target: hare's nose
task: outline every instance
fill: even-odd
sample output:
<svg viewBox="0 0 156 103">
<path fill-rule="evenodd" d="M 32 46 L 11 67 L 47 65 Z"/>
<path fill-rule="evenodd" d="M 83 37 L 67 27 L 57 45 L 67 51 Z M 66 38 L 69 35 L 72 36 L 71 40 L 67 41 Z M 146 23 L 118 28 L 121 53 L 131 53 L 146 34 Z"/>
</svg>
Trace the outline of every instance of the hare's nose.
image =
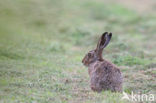
<svg viewBox="0 0 156 103">
<path fill-rule="evenodd" d="M 85 62 L 85 58 L 83 58 L 82 63 L 85 64 L 86 60 Z"/>
<path fill-rule="evenodd" d="M 84 59 L 83 58 L 82 63 L 84 63 Z"/>
</svg>

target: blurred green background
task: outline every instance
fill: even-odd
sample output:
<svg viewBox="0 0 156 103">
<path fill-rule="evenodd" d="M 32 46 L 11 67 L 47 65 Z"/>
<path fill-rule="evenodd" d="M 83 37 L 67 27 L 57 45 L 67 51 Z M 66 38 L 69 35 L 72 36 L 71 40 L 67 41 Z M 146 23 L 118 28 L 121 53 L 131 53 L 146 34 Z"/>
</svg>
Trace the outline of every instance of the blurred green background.
<svg viewBox="0 0 156 103">
<path fill-rule="evenodd" d="M 0 102 L 3 103 L 75 103 L 88 103 L 92 102 L 101 103 L 128 103 L 128 101 L 121 100 L 122 93 L 112 93 L 108 91 L 105 91 L 101 93 L 96 93 L 91 91 L 89 85 L 89 78 L 87 68 L 82 65 L 81 60 L 88 51 L 95 48 L 99 37 L 104 31 L 113 32 L 113 37 L 110 43 L 103 53 L 104 58 L 112 62 L 121 68 L 124 78 L 124 91 L 127 93 L 131 93 L 131 91 L 138 93 L 156 93 L 156 28 L 156 1 L 152 0 L 144 0 L 140 1 L 134 0 L 129 1 L 119 0 L 112 0 L 108 1 L 104 0 L 0 0 Z"/>
</svg>

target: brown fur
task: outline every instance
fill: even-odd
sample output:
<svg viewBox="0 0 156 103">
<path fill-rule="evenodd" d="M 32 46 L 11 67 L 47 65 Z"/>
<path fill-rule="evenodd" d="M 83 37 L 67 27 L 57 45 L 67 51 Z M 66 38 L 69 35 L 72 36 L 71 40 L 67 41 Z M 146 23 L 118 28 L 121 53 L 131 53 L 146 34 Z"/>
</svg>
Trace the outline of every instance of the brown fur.
<svg viewBox="0 0 156 103">
<path fill-rule="evenodd" d="M 93 91 L 95 91 L 99 92 L 103 90 L 110 90 L 114 92 L 121 92 L 122 90 L 122 82 L 123 80 L 122 75 L 119 68 L 118 69 L 115 65 L 108 61 L 103 59 L 102 56 L 102 52 L 105 47 L 106 47 L 110 40 L 112 36 L 112 33 L 108 34 L 106 31 L 101 37 L 99 41 L 96 49 L 91 51 L 88 53 L 86 55 L 82 61 L 84 65 L 88 67 L 88 71 L 90 78 L 90 86 Z"/>
</svg>

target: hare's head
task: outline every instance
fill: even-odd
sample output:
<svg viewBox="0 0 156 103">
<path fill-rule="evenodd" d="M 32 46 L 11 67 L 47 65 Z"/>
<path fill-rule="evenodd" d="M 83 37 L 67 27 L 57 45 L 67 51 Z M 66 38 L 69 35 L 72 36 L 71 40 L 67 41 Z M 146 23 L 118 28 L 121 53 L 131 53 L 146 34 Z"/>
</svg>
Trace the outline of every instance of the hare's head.
<svg viewBox="0 0 156 103">
<path fill-rule="evenodd" d="M 106 33 L 103 33 L 98 42 L 96 49 L 93 50 L 88 52 L 83 59 L 82 62 L 85 66 L 90 66 L 88 65 L 98 60 L 100 61 L 104 60 L 102 58 L 102 53 L 103 49 L 107 46 L 112 36 L 112 33 L 107 34 L 109 33 L 108 32 L 104 32 Z"/>
</svg>

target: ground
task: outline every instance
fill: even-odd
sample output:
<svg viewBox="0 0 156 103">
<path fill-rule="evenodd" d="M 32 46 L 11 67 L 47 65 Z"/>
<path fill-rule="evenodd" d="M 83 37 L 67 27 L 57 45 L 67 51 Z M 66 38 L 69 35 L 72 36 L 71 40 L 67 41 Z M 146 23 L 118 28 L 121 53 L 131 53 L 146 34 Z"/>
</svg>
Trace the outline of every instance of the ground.
<svg viewBox="0 0 156 103">
<path fill-rule="evenodd" d="M 101 93 L 92 92 L 89 86 L 89 78 L 87 68 L 82 65 L 81 61 L 85 54 L 96 47 L 97 41 L 101 34 L 106 31 L 114 33 L 110 43 L 103 53 L 104 58 L 116 64 L 122 71 L 124 77 L 123 90 L 130 95 L 131 92 L 147 94 L 149 93 L 156 94 L 156 47 L 155 49 L 156 41 L 156 14 L 154 14 L 155 9 L 155 1 L 151 0 L 151 1 L 144 0 L 141 2 L 132 1 L 128 3 L 123 0 L 114 1 L 114 0 L 107 1 L 99 0 L 50 0 L 16 0 L 12 1 L 8 0 L 0 1 L 0 102 L 3 103 L 78 103 L 88 103 L 92 102 L 101 103 L 134 103 L 131 101 L 121 100 L 122 93 L 113 93 L 109 91 L 104 91 Z M 144 4 L 143 1 L 147 1 Z M 147 7 L 142 7 L 143 5 Z"/>
</svg>

